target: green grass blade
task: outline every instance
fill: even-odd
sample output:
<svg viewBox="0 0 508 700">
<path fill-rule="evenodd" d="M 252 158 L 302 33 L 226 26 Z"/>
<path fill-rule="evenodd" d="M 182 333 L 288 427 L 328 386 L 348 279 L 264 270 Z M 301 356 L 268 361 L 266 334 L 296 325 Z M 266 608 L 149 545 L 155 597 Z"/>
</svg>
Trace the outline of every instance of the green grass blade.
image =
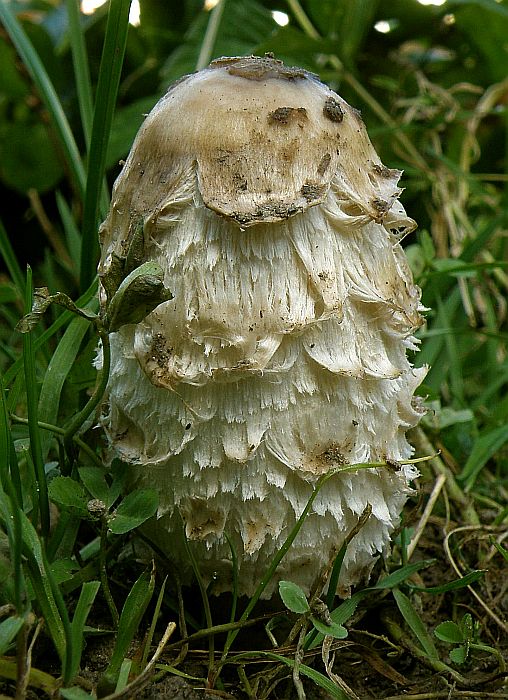
<svg viewBox="0 0 508 700">
<path fill-rule="evenodd" d="M 467 492 L 471 490 L 480 472 L 488 461 L 508 440 L 508 425 L 502 425 L 488 432 L 482 433 L 475 442 L 468 459 L 461 473 L 457 476 L 457 480 L 464 485 L 464 490 Z"/>
<path fill-rule="evenodd" d="M 90 581 L 83 584 L 71 625 L 71 629 L 73 641 L 73 651 L 69 673 L 71 681 L 78 672 L 83 648 L 84 636 L 84 629 L 90 610 L 100 586 L 100 581 Z"/>
<path fill-rule="evenodd" d="M 70 621 L 67 608 L 62 593 L 56 580 L 51 570 L 43 547 L 42 548 L 42 558 L 45 577 L 47 578 L 60 618 L 65 642 L 62 663 L 62 673 L 64 686 L 71 682 L 71 673 L 74 643 Z"/>
<path fill-rule="evenodd" d="M 67 202 L 60 192 L 56 191 L 56 202 L 64 230 L 67 248 L 77 274 L 79 275 L 81 250 L 81 235 Z"/>
<path fill-rule="evenodd" d="M 3 224 L 0 219 L 0 254 L 2 257 L 9 273 L 20 294 L 24 296 L 25 286 L 25 280 L 17 259 Z"/>
<path fill-rule="evenodd" d="M 152 597 L 155 583 L 155 574 L 153 570 L 149 572 L 145 572 L 137 579 L 127 597 L 119 621 L 116 643 L 108 666 L 98 684 L 98 698 L 114 692 L 122 663 L 147 607 Z"/>
<path fill-rule="evenodd" d="M 31 454 L 34 463 L 39 492 L 39 508 L 42 534 L 45 539 L 49 533 L 50 520 L 48 492 L 42 450 L 41 432 L 38 425 L 38 397 L 35 366 L 35 355 L 32 340 L 32 333 L 23 333 L 23 356 L 25 375 L 28 421 Z M 31 270 L 28 266 L 25 300 L 25 313 L 29 313 L 32 307 L 33 299 Z"/>
<path fill-rule="evenodd" d="M 185 548 L 188 556 L 191 562 L 192 568 L 199 588 L 204 610 L 207 628 L 211 628 L 213 624 L 210 602 L 208 596 L 208 592 L 200 572 L 198 564 L 192 548 L 188 540 L 185 530 L 185 524 L 183 524 L 183 535 Z M 215 653 L 214 646 L 214 637 L 212 634 L 209 639 L 209 664 L 208 671 L 211 675 L 213 666 Z"/>
<path fill-rule="evenodd" d="M 42 62 L 19 22 L 6 2 L 0 2 L 0 18 L 19 54 L 39 93 L 48 111 L 55 129 L 60 139 L 67 163 L 81 197 L 85 194 L 85 173 L 77 145 L 57 94 Z"/>
<path fill-rule="evenodd" d="M 82 289 L 86 288 L 94 278 L 98 256 L 98 237 L 97 233 L 102 184 L 105 168 L 107 149 L 127 39 L 130 0 L 111 0 L 98 81 L 89 156 L 89 164 L 84 207 L 80 281 Z"/>
<path fill-rule="evenodd" d="M 64 626 L 54 594 L 54 588 L 51 582 L 51 574 L 43 553 L 41 542 L 37 533 L 27 517 L 23 513 L 22 518 L 23 540 L 23 550 L 26 557 L 30 582 L 34 591 L 37 603 L 42 613 L 48 630 L 62 663 L 65 659 L 66 649 L 66 636 Z"/>
<path fill-rule="evenodd" d="M 347 549 L 348 544 L 346 541 L 341 547 L 334 561 L 333 567 L 330 576 L 329 585 L 326 598 L 326 604 L 329 609 L 332 607 L 336 593 L 341 569 Z"/>
<path fill-rule="evenodd" d="M 430 560 L 424 560 L 403 566 L 380 580 L 374 587 L 370 588 L 370 590 L 384 590 L 393 588 L 403 582 L 413 574 L 422 569 L 427 568 L 432 565 L 435 561 L 434 559 Z"/>
<path fill-rule="evenodd" d="M 418 640 L 426 654 L 432 659 L 439 659 L 439 655 L 432 639 L 425 627 L 420 617 L 414 608 L 409 598 L 398 589 L 396 587 L 392 592 L 397 605 L 402 616 Z"/>
<path fill-rule="evenodd" d="M 239 574 L 238 557 L 233 544 L 229 536 L 225 532 L 225 536 L 229 546 L 231 554 L 232 566 L 232 597 L 230 617 L 230 621 L 231 623 L 235 622 L 238 598 L 238 586 Z"/>
<path fill-rule="evenodd" d="M 96 695 L 87 692 L 78 686 L 75 686 L 71 688 L 66 688 L 60 689 L 60 696 L 67 700 L 95 700 Z"/>
<path fill-rule="evenodd" d="M 444 336 L 447 357 L 449 366 L 448 373 L 450 386 L 452 394 L 462 407 L 466 404 L 464 398 L 464 382 L 462 374 L 462 363 L 459 354 L 457 339 L 455 333 L 449 333 Z M 448 327 L 453 328 L 455 324 L 452 316 L 447 316 L 443 301 L 439 295 L 437 299 L 438 320 L 439 326 L 444 328 Z"/>
<path fill-rule="evenodd" d="M 14 596 L 14 602 L 18 615 L 22 615 L 25 590 L 25 583 L 22 565 L 22 528 L 21 517 L 22 511 L 17 504 L 13 486 L 9 479 L 9 475 L 6 468 L 0 480 L 0 520 L 3 521 L 3 529 L 7 533 L 13 570 Z M 9 449 L 10 435 L 9 433 L 7 445 L 7 449 Z M 2 450 L 6 446 L 2 438 Z M 8 451 L 0 453 L 6 455 L 10 453 Z M 5 401 L 1 402 L 5 407 Z M 2 425 L 6 421 L 2 419 Z M 5 433 L 2 427 L 1 432 Z"/>
<path fill-rule="evenodd" d="M 432 595 L 436 595 L 460 589 L 470 585 L 484 577 L 486 570 L 474 570 L 463 577 L 438 586 L 428 587 L 419 586 L 409 583 L 406 585 L 412 590 L 430 594 Z"/>
<path fill-rule="evenodd" d="M 56 349 L 46 371 L 40 393 L 38 409 L 38 417 L 41 422 L 52 424 L 57 424 L 61 393 L 64 383 L 74 363 L 82 341 L 90 326 L 89 322 L 85 319 L 76 317 L 70 323 Z M 47 431 L 42 434 L 41 442 L 42 456 L 46 460 L 52 438 L 51 434 Z"/>
<path fill-rule="evenodd" d="M 81 16 L 80 11 L 80 5 L 78 0 L 66 0 L 67 13 L 69 22 L 69 37 L 73 60 L 75 80 L 78 95 L 78 99 L 82 125 L 86 145 L 88 151 L 90 146 L 93 116 L 93 103 L 92 90 L 88 60 L 84 38 L 84 34 L 82 30 L 80 20 Z"/>
<path fill-rule="evenodd" d="M 141 671 L 143 671 L 147 664 L 151 645 L 154 637 L 156 626 L 160 613 L 164 597 L 164 595 L 168 577 L 166 576 L 162 584 L 157 600 L 152 618 L 151 624 L 145 640 L 145 646 L 143 652 L 141 663 Z"/>
<path fill-rule="evenodd" d="M 124 659 L 121 665 L 115 690 L 115 694 L 120 694 L 126 687 L 128 685 L 128 681 L 132 666 L 132 659 Z"/>
</svg>

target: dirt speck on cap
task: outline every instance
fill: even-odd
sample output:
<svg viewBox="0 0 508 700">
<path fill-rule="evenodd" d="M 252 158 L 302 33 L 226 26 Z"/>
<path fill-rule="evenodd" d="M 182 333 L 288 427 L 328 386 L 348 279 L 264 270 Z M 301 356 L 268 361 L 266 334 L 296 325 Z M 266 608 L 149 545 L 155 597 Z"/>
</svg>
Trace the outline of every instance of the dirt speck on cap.
<svg viewBox="0 0 508 700">
<path fill-rule="evenodd" d="M 328 97 L 323 108 L 323 112 L 325 116 L 332 121 L 336 123 L 341 123 L 344 117 L 344 113 L 338 101 L 332 97 Z"/>
</svg>

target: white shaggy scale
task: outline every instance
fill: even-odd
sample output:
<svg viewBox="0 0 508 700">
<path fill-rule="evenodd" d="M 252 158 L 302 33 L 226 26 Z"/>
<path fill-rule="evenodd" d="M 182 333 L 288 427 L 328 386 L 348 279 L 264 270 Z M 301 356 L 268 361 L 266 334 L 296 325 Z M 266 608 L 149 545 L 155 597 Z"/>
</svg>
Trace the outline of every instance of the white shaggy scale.
<svg viewBox="0 0 508 700">
<path fill-rule="evenodd" d="M 230 539 L 238 555 L 240 592 L 251 596 L 270 562 L 302 512 L 320 475 L 343 464 L 406 459 L 413 453 L 404 433 L 418 422 L 423 410 L 412 397 L 426 370 L 411 368 L 405 350 L 416 348 L 412 332 L 421 324 L 419 295 L 398 242 L 401 233 L 414 226 L 397 200 L 399 172 L 382 167 L 354 110 L 311 76 L 269 59 L 225 59 L 176 85 L 147 118 L 115 187 L 113 206 L 103 227 L 101 276 L 108 272 L 113 253 L 123 255 L 133 221 L 141 216 L 144 233 L 144 259 L 158 262 L 173 296 L 137 324 L 125 325 L 111 335 L 112 365 L 103 423 L 115 451 L 135 467 L 138 484 L 156 488 L 160 496 L 159 518 L 147 531 L 179 566 L 188 569 L 180 530 L 183 517 L 188 538 L 194 541 L 203 575 L 214 582 L 214 593 L 231 589 Z M 341 593 L 369 574 L 376 554 L 385 550 L 409 491 L 415 470 L 382 468 L 337 474 L 322 488 L 303 527 L 264 595 L 270 596 L 278 579 L 290 579 L 308 590 L 370 503 L 373 513 L 348 548 L 340 579 Z M 275 183 L 290 178 L 279 200 L 256 190 L 248 202 L 252 177 L 227 201 L 227 184 L 234 181 L 229 164 L 217 198 L 212 193 L 210 143 L 203 157 L 195 134 L 177 133 L 187 101 L 192 103 L 197 123 L 224 106 L 220 98 L 256 103 L 255 117 L 258 131 L 263 92 L 268 95 L 264 118 L 288 142 L 285 126 L 300 135 L 299 155 L 273 167 Z M 346 122 L 338 156 L 313 158 L 318 163 L 331 163 L 329 174 L 314 185 L 301 174 L 302 150 L 325 147 Z M 261 147 L 260 163 L 270 155 L 255 141 L 235 146 L 235 153 L 250 153 L 251 170 Z M 314 124 L 314 133 L 324 133 L 306 142 L 303 117 Z M 151 133 L 164 111 L 167 130 L 157 137 Z M 285 108 L 296 112 L 297 125 L 287 124 Z M 157 141 L 156 155 L 143 151 Z M 369 177 L 349 171 L 370 169 Z M 158 185 L 152 196 L 147 178 Z M 300 103 L 297 87 L 307 95 Z M 225 90 L 230 79 L 233 97 Z"/>
</svg>

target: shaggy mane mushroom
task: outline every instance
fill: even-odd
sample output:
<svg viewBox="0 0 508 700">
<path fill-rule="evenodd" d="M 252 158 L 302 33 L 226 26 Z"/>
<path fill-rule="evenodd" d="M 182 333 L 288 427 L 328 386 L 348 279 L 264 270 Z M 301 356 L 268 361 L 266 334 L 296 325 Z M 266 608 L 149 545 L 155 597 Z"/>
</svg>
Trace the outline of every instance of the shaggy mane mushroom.
<svg viewBox="0 0 508 700">
<path fill-rule="evenodd" d="M 125 309 L 111 334 L 112 362 L 103 423 L 115 452 L 132 465 L 138 483 L 157 487 L 160 495 L 159 518 L 149 527 L 149 534 L 184 571 L 189 566 L 179 531 L 183 517 L 187 538 L 196 541 L 203 575 L 218 593 L 232 588 L 229 537 L 239 557 L 239 592 L 251 596 L 269 563 L 302 512 L 320 475 L 340 465 L 391 460 L 402 464 L 413 453 L 404 434 L 421 419 L 422 408 L 412 395 L 426 373 L 410 365 L 405 351 L 416 348 L 413 332 L 421 323 L 420 291 L 415 285 L 398 240 L 415 226 L 398 201 L 400 171 L 384 167 L 370 142 L 359 113 L 313 75 L 269 57 L 223 58 L 174 84 L 146 118 L 115 186 L 110 211 L 101 229 L 101 302 L 107 314 L 117 287 L 147 261 L 156 266 L 173 298 L 161 298 L 133 317 Z M 385 551 L 416 472 L 408 466 L 397 469 L 366 469 L 336 474 L 321 490 L 304 525 L 264 595 L 270 596 L 279 578 L 291 579 L 308 591 L 370 503 L 373 513 L 348 547 L 339 582 L 341 594 L 370 573 L 376 554 Z"/>
</svg>

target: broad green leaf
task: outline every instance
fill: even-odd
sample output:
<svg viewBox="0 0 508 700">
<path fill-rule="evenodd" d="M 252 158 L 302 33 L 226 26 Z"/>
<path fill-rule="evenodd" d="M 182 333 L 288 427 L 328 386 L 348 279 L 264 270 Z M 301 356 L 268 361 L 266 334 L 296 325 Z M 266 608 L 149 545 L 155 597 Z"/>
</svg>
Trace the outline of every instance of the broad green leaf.
<svg viewBox="0 0 508 700">
<path fill-rule="evenodd" d="M 158 505 L 158 495 L 156 491 L 152 489 L 140 489 L 132 492 L 125 497 L 113 515 L 108 524 L 110 530 L 116 534 L 123 534 L 130 531 L 139 526 L 156 513 Z"/>
<path fill-rule="evenodd" d="M 435 636 L 442 641 L 444 641 L 453 644 L 460 644 L 465 641 L 463 631 L 459 625 L 452 621 L 445 621 L 437 626 L 434 631 Z"/>
<path fill-rule="evenodd" d="M 129 466 L 118 459 L 114 459 L 111 465 L 110 472 L 113 478 L 110 488 L 108 506 L 111 506 L 118 498 L 125 489 L 129 474 Z"/>
<path fill-rule="evenodd" d="M 311 615 L 311 620 L 316 630 L 325 636 L 331 636 L 337 639 L 343 639 L 347 637 L 348 633 L 347 629 L 341 625 L 336 623 L 332 623 L 331 625 L 327 625 L 315 617 Z"/>
<path fill-rule="evenodd" d="M 307 599 L 302 589 L 295 583 L 288 581 L 279 581 L 279 592 L 284 605 L 292 612 L 300 614 L 304 614 L 310 610 Z"/>
<path fill-rule="evenodd" d="M 59 505 L 81 514 L 88 514 L 88 510 L 87 506 L 89 499 L 82 485 L 70 477 L 62 476 L 58 476 L 51 481 L 49 485 L 49 495 L 51 500 Z"/>
<path fill-rule="evenodd" d="M 94 499 L 102 500 L 109 508 L 110 503 L 108 503 L 109 487 L 105 477 L 105 471 L 96 466 L 88 466 L 86 467 L 80 467 L 78 470 L 79 476 L 84 485 Z"/>
<path fill-rule="evenodd" d="M 425 627 L 420 617 L 414 608 L 409 598 L 398 589 L 396 587 L 393 591 L 393 595 L 399 609 L 404 619 L 420 643 L 426 654 L 433 659 L 438 659 L 439 655 L 432 639 Z"/>
<path fill-rule="evenodd" d="M 13 642 L 24 623 L 23 617 L 10 617 L 0 622 L 0 656 L 5 654 Z"/>
<path fill-rule="evenodd" d="M 454 13 L 456 26 L 463 32 L 480 53 L 490 71 L 490 78 L 492 82 L 504 80 L 506 76 L 505 66 L 508 59 L 508 51 L 506 45 L 505 38 L 508 32 L 508 7 L 486 0 L 474 0 L 474 2 L 460 3 L 454 0 L 454 4 L 461 4 L 466 6 L 456 8 Z"/>
<path fill-rule="evenodd" d="M 72 579 L 75 572 L 79 570 L 78 564 L 72 558 L 68 557 L 69 558 L 57 559 L 50 564 L 50 571 L 58 585 L 59 584 Z"/>
<path fill-rule="evenodd" d="M 450 650 L 449 654 L 450 658 L 455 664 L 459 665 L 463 664 L 466 660 L 468 652 L 467 646 L 463 645 Z"/>
</svg>

